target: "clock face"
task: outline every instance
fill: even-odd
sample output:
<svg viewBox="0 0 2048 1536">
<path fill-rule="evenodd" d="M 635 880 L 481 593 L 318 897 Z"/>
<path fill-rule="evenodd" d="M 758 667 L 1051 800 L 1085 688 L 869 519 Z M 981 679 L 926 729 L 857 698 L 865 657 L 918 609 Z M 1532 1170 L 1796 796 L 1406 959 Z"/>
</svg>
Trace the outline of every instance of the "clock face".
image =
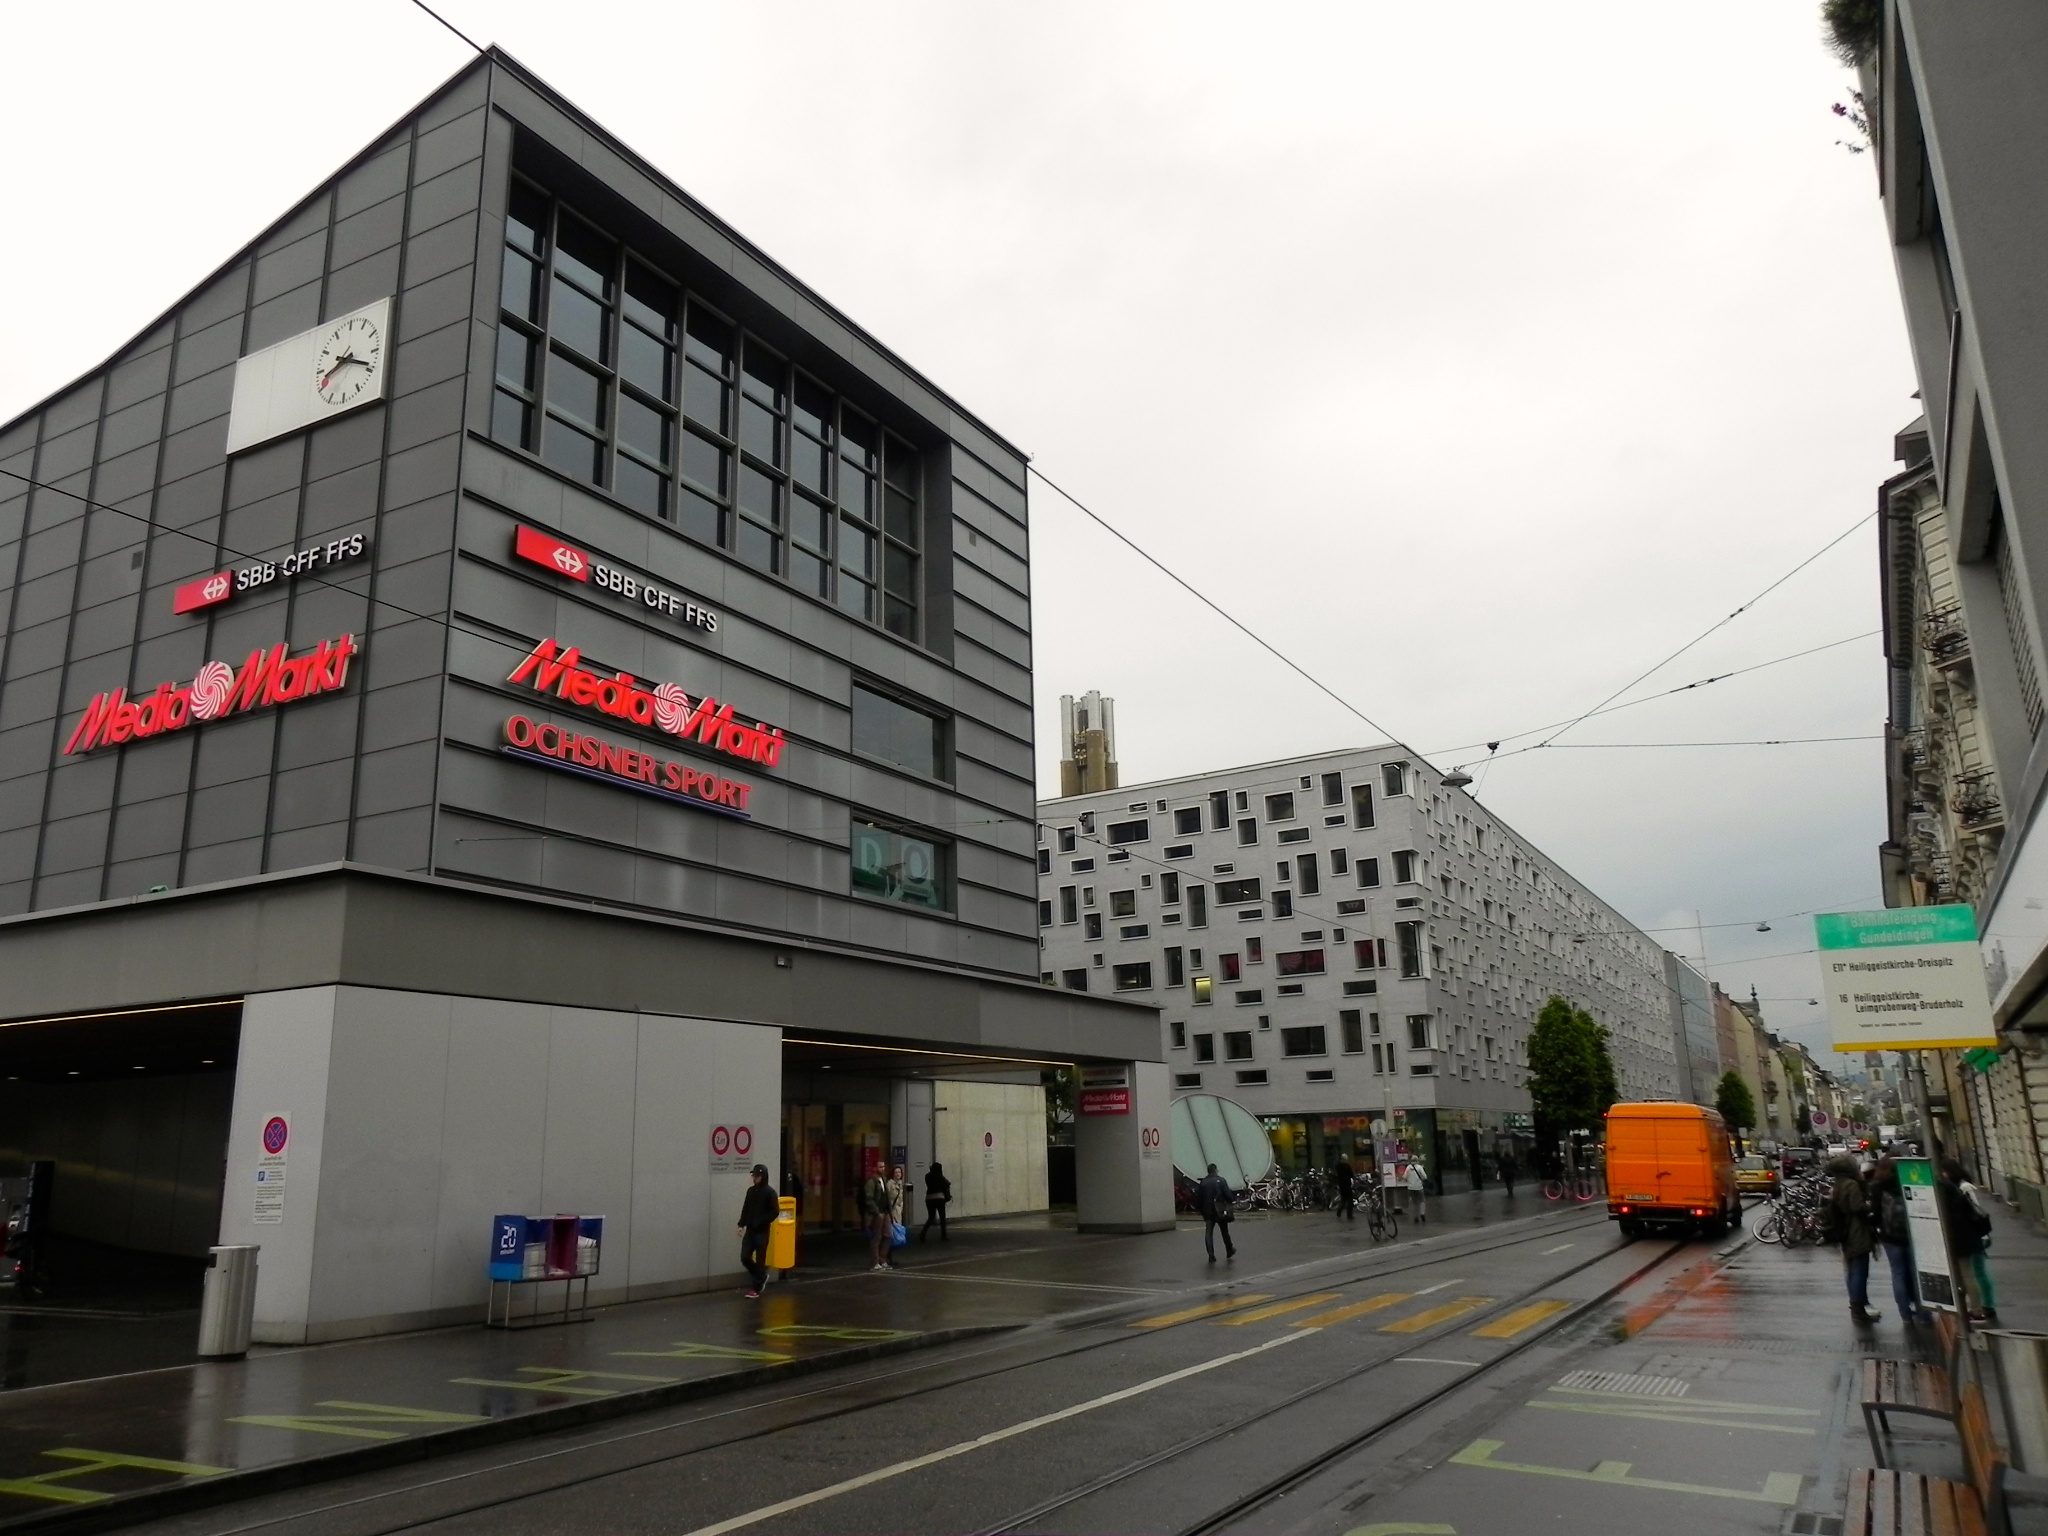
<svg viewBox="0 0 2048 1536">
<path fill-rule="evenodd" d="M 383 339 L 377 324 L 363 315 L 340 322 L 324 339 L 314 365 L 314 386 L 321 399 L 331 406 L 344 406 L 361 396 L 380 377 Z"/>
</svg>

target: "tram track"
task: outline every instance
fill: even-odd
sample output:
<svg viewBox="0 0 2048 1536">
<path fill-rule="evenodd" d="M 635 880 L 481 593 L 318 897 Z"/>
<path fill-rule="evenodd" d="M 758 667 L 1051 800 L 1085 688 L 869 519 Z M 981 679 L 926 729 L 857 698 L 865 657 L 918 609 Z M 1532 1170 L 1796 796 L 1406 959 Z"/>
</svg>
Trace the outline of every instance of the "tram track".
<svg viewBox="0 0 2048 1536">
<path fill-rule="evenodd" d="M 754 1403 L 689 1414 L 665 1415 L 663 1422 L 468 1468 L 326 1505 L 298 1508 L 236 1525 L 211 1528 L 211 1536 L 240 1536 L 287 1526 L 312 1530 L 336 1516 L 331 1528 L 348 1536 L 391 1536 L 556 1492 L 723 1450 L 943 1392 L 980 1384 L 1009 1373 L 1066 1361 L 1133 1343 L 1138 1336 L 1123 1329 L 1059 1348 L 1041 1349 L 980 1371 L 959 1372 L 956 1368 L 1042 1340 L 1047 1330 L 1059 1335 L 1114 1326 L 1123 1314 L 1143 1309 L 1137 1303 L 1119 1303 L 1026 1328 L 993 1344 L 937 1359 L 923 1359 Z M 628 1459 L 482 1498 L 458 1498 L 432 1510 L 378 1523 L 345 1520 L 348 1515 L 387 1501 L 425 1495 L 487 1478 L 495 1479 L 663 1435 L 683 1433 L 716 1420 L 769 1413 L 810 1399 L 849 1395 L 858 1398 L 682 1447 Z M 1371 1263 L 1382 1254 L 1360 1255 L 1369 1267 L 1343 1279 L 1315 1276 L 1345 1260 L 1321 1259 L 1232 1283 L 1230 1290 L 1272 1284 L 1283 1274 L 1272 1301 L 1287 1301 L 1326 1290 L 1376 1284 L 1399 1275 L 1607 1226 L 1604 1209 L 1547 1221 L 1527 1233 L 1505 1238 L 1481 1233 L 1399 1263 Z M 1201 1437 L 1200 1444 L 1215 1440 L 1375 1366 L 1367 1364 Z M 895 1379 L 941 1372 L 943 1378 L 873 1395 L 863 1390 Z M 1608 1249 L 1548 1279 L 1550 1286 L 1614 1255 Z M 1193 1318 L 1148 1329 L 1143 1337 L 1155 1338 L 1208 1320 Z M 1145 1459 L 1149 1466 L 1195 1448 L 1189 1443 Z M 1055 1508 L 1101 1490 L 1093 1484 L 1051 1503 Z M 1536 1336 L 1545 1337 L 1586 1310 L 1577 1307 Z M 1145 1469 L 1136 1464 L 1109 1476 L 1122 1482 Z M 1480 1315 L 1488 1316 L 1529 1299 L 1519 1295 Z M 1012 1530 L 1028 1512 L 993 1530 Z M 1387 1259 L 1400 1257 L 1399 1247 L 1381 1250 Z"/>
</svg>

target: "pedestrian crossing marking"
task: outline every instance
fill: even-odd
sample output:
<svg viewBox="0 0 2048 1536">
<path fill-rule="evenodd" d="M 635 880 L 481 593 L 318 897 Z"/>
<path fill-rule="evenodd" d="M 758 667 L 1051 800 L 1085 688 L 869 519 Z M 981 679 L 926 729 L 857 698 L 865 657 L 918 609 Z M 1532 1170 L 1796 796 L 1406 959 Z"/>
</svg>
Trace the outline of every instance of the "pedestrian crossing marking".
<svg viewBox="0 0 2048 1536">
<path fill-rule="evenodd" d="M 1321 1327 L 1339 1324 L 1411 1299 L 1410 1293 L 1386 1293 L 1293 1322 L 1292 1327 Z"/>
<path fill-rule="evenodd" d="M 46 1457 L 80 1464 L 16 1479 L 0 1479 L 0 1493 L 64 1504 L 94 1503 L 116 1496 L 111 1492 L 68 1486 L 69 1480 L 109 1470 L 139 1470 L 159 1472 L 181 1478 L 223 1475 L 229 1468 L 78 1448 L 62 1448 L 41 1452 Z"/>
<path fill-rule="evenodd" d="M 1382 1326 L 1379 1331 L 1391 1333 L 1417 1333 L 1441 1323 L 1449 1321 L 1492 1303 L 1493 1297 L 1461 1297 L 1444 1304 Z"/>
<path fill-rule="evenodd" d="M 1569 1309 L 1574 1303 L 1563 1300 L 1544 1300 L 1527 1305 L 1471 1331 L 1474 1337 L 1501 1339 L 1511 1338 L 1533 1326 Z"/>
<path fill-rule="evenodd" d="M 1505 1445 L 1500 1440 L 1479 1439 L 1447 1458 L 1456 1465 L 1608 1484 L 1617 1486 L 1729 1498 L 1743 1501 L 1792 1506 L 1799 1500 L 1803 1477 L 1797 1473 L 1772 1471 L 1765 1475 L 1761 1490 L 1738 1489 L 1633 1476 L 1633 1463 L 1603 1460 L 1589 1470 L 1496 1461 L 1492 1456 Z"/>
<path fill-rule="evenodd" d="M 1213 1302 L 1190 1308 L 1137 1321 L 1129 1326 L 1143 1328 L 1163 1327 L 1206 1317 L 1271 1300 L 1270 1294 L 1254 1294 Z"/>
<path fill-rule="evenodd" d="M 1331 1292 L 1298 1297 L 1217 1319 L 1218 1326 L 1240 1326 L 1263 1321 L 1292 1312 L 1323 1304 L 1337 1299 L 1341 1293 Z"/>
</svg>

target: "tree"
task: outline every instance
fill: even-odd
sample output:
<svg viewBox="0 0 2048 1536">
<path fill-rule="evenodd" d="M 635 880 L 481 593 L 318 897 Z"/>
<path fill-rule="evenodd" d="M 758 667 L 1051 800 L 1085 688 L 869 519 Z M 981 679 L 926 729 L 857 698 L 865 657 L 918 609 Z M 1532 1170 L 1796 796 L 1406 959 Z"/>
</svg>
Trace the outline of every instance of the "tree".
<svg viewBox="0 0 2048 1536">
<path fill-rule="evenodd" d="M 1716 1097 L 1716 1109 L 1728 1126 L 1739 1132 L 1752 1128 L 1757 1120 L 1754 1099 L 1747 1085 L 1736 1071 L 1731 1070 L 1724 1073 L 1719 1081 Z"/>
<path fill-rule="evenodd" d="M 1608 1033 L 1584 1009 L 1575 1009 L 1567 999 L 1552 995 L 1540 1013 L 1528 1037 L 1529 1086 L 1534 1114 L 1554 1133 L 1595 1129 L 1608 1107 L 1620 1097 L 1613 1062 L 1606 1044 Z"/>
<path fill-rule="evenodd" d="M 1851 1105 L 1848 1110 L 1848 1118 L 1851 1124 L 1870 1124 L 1870 1116 L 1867 1106 L 1859 1102 Z"/>
</svg>

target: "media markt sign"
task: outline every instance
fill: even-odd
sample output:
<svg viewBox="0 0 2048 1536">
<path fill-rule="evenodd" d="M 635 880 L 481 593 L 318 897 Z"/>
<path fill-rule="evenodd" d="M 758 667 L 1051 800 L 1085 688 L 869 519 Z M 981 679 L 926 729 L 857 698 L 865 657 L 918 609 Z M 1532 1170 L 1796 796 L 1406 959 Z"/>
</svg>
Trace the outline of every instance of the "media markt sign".
<svg viewBox="0 0 2048 1536">
<path fill-rule="evenodd" d="M 1996 1046 L 1973 908 L 1966 904 L 1815 916 L 1816 933 L 1835 1051 L 1839 1052 Z"/>
</svg>

